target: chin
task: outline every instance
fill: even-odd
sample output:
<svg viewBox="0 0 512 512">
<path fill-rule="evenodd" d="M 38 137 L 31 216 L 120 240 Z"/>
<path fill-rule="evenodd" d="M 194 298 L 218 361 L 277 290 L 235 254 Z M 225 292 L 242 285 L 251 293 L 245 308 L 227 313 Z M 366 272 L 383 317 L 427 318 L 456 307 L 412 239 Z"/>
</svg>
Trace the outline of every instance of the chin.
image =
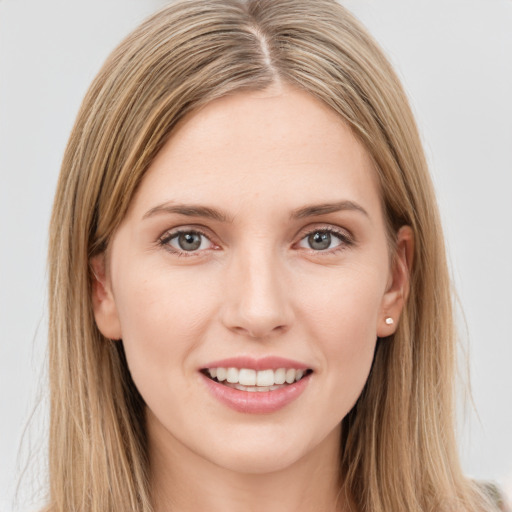
<svg viewBox="0 0 512 512">
<path fill-rule="evenodd" d="M 284 453 L 280 450 L 276 450 L 273 445 L 263 449 L 260 447 L 250 451 L 246 445 L 242 450 L 232 449 L 217 456 L 211 457 L 211 462 L 222 468 L 235 473 L 249 475 L 261 475 L 278 472 L 292 466 L 298 462 L 305 454 L 298 448 L 292 453 Z"/>
<path fill-rule="evenodd" d="M 297 428 L 293 434 L 286 428 L 284 432 L 280 427 L 277 432 L 274 425 L 274 429 L 264 428 L 255 432 L 239 432 L 233 431 L 229 439 L 218 439 L 211 442 L 209 453 L 203 453 L 203 457 L 208 458 L 213 464 L 233 472 L 243 474 L 260 475 L 278 472 L 285 469 L 318 456 L 320 452 L 332 452 L 334 446 L 338 447 L 339 433 L 338 429 L 328 432 L 308 433 Z"/>
</svg>

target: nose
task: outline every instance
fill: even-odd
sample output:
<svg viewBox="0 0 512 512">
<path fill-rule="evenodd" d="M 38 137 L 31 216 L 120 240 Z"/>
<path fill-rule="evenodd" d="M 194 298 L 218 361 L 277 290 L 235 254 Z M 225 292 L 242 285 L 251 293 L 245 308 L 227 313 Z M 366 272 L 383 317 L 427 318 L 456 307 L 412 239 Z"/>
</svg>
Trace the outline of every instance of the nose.
<svg viewBox="0 0 512 512">
<path fill-rule="evenodd" d="M 290 300 L 289 289 L 286 285 L 284 273 L 277 256 L 270 251 L 254 250 L 233 257 L 228 273 L 222 315 L 223 324 L 230 330 L 249 338 L 260 339 L 265 339 L 273 335 L 286 332 L 291 325 L 293 318 L 293 312 Z"/>
</svg>

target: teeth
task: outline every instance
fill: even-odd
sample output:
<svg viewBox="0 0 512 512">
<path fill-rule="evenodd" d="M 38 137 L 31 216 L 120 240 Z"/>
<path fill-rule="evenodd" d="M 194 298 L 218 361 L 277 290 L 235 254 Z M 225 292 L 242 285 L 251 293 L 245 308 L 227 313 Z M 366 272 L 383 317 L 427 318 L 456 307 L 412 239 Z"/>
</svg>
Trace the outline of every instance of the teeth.
<svg viewBox="0 0 512 512">
<path fill-rule="evenodd" d="M 210 368 L 207 370 L 210 377 L 215 378 L 220 382 L 226 381 L 225 384 L 238 389 L 249 391 L 266 391 L 276 389 L 280 387 L 285 383 L 290 384 L 300 380 L 305 374 L 304 370 L 289 369 L 281 368 L 274 370 L 270 369 L 257 371 L 252 369 L 243 368 L 239 369 L 234 367 L 226 368 Z"/>
<path fill-rule="evenodd" d="M 257 371 L 257 385 L 260 386 L 270 386 L 275 384 L 274 375 L 274 371 L 272 370 L 265 370 L 261 371 Z"/>
<path fill-rule="evenodd" d="M 228 368 L 227 371 L 227 382 L 232 383 L 238 383 L 239 379 L 239 370 L 236 368 Z"/>
<path fill-rule="evenodd" d="M 284 368 L 280 368 L 274 372 L 274 380 L 275 384 L 284 384 L 286 380 L 286 371 Z"/>
<path fill-rule="evenodd" d="M 225 368 L 214 368 L 210 370 L 209 369 L 210 375 L 213 378 L 216 376 L 212 375 L 211 370 L 213 370 L 216 374 L 217 380 L 220 382 L 222 382 L 226 380 L 227 374 L 227 369 Z"/>
<path fill-rule="evenodd" d="M 257 381 L 257 374 L 255 370 L 251 369 L 240 369 L 238 382 L 242 385 L 247 386 L 255 386 Z"/>
<path fill-rule="evenodd" d="M 265 386 L 260 387 L 258 386 L 244 386 L 240 384 L 233 384 L 229 383 L 225 385 L 242 391 L 255 392 L 259 392 L 270 391 L 268 390 L 279 388 L 280 386 L 265 387 Z"/>
<path fill-rule="evenodd" d="M 296 370 L 292 369 L 288 369 L 287 371 L 286 369 L 286 382 L 289 384 L 293 383 L 295 380 L 296 374 Z"/>
</svg>

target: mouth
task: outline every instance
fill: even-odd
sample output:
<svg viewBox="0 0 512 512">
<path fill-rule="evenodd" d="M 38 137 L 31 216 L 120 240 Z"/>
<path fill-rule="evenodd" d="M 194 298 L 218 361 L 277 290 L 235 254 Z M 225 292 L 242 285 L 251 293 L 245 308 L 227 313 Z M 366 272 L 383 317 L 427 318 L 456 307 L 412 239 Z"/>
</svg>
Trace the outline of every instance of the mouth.
<svg viewBox="0 0 512 512">
<path fill-rule="evenodd" d="M 224 367 L 213 367 L 200 370 L 204 375 L 215 382 L 234 389 L 251 392 L 265 392 L 278 390 L 289 386 L 304 379 L 312 373 L 313 369 L 306 369 L 284 368 L 256 370 L 248 368 Z"/>
<path fill-rule="evenodd" d="M 199 369 L 203 381 L 211 395 L 224 405 L 239 413 L 262 414 L 271 414 L 288 407 L 304 393 L 309 386 L 313 369 L 298 361 L 271 355 L 259 358 L 241 356 L 209 362 L 204 367 Z"/>
</svg>

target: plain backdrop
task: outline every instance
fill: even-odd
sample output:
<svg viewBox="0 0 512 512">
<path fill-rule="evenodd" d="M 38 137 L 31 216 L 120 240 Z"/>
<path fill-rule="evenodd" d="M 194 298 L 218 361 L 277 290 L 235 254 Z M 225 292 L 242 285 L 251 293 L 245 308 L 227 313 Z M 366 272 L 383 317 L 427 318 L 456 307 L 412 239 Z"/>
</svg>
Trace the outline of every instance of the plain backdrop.
<svg viewBox="0 0 512 512">
<path fill-rule="evenodd" d="M 496 480 L 506 485 L 512 477 L 512 336 L 510 327 L 512 301 L 512 0 L 349 0 L 344 2 L 366 25 L 382 45 L 405 83 L 419 124 L 438 195 L 446 234 L 451 267 L 461 303 L 460 330 L 469 358 L 474 406 L 460 407 L 460 448 L 465 471 L 475 478 Z M 0 512 L 16 510 L 12 502 L 21 470 L 27 466 L 29 475 L 44 475 L 46 407 L 44 366 L 46 338 L 45 260 L 50 209 L 63 151 L 82 97 L 104 59 L 123 36 L 149 14 L 166 4 L 161 0 L 0 0 Z M 19 493 L 22 498 L 29 496 L 32 490 L 27 478 Z M 33 411 L 33 417 L 25 437 L 24 448 L 19 452 L 21 436 Z"/>
</svg>

